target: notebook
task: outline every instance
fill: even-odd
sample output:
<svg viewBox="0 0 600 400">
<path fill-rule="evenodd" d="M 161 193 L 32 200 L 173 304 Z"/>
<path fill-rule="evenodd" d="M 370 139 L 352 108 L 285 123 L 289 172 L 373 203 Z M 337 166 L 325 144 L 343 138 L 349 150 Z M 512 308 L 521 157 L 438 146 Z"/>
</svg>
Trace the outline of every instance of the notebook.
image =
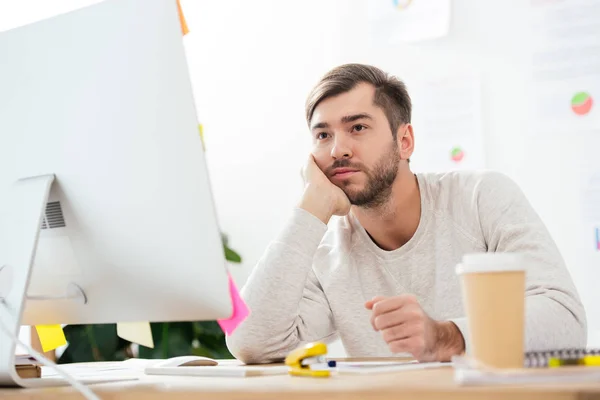
<svg viewBox="0 0 600 400">
<path fill-rule="evenodd" d="M 483 367 L 467 357 L 453 357 L 453 364 L 455 371 L 455 382 L 465 385 L 512 384 L 541 383 L 596 382 L 600 381 L 600 366 L 588 366 L 578 365 L 549 368 L 548 365 L 551 359 L 570 360 L 577 360 L 587 356 L 600 356 L 600 349 L 561 349 L 548 351 L 528 352 L 524 354 L 524 367 L 519 369 L 498 369 L 487 367 Z"/>
<path fill-rule="evenodd" d="M 600 367 L 585 367 L 581 366 L 557 368 L 528 368 L 509 370 L 485 370 L 474 368 L 457 367 L 455 364 L 455 381 L 460 384 L 465 385 L 478 385 L 501 384 L 513 385 L 518 384 L 549 383 L 571 383 L 594 382 L 600 381 Z"/>
<path fill-rule="evenodd" d="M 588 356 L 600 356 L 600 349 L 570 349 L 565 349 L 553 350 L 547 351 L 529 352 L 525 353 L 524 362 L 524 367 L 529 368 L 542 368 L 547 367 L 551 360 L 556 359 L 567 361 L 578 360 Z"/>
</svg>

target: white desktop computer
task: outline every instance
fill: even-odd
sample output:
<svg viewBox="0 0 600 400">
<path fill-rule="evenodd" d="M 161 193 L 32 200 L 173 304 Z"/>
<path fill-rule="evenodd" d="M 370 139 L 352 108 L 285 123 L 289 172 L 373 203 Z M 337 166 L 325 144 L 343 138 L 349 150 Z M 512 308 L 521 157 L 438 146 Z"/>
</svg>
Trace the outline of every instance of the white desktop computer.
<svg viewBox="0 0 600 400">
<path fill-rule="evenodd" d="M 232 312 L 224 255 L 198 125 L 175 0 L 109 0 L 0 34 L 0 325 L 0 386 L 44 385 L 44 379 L 20 379 L 14 368 L 15 337 L 21 325 L 109 323 L 131 321 L 179 321 L 227 318 Z"/>
</svg>

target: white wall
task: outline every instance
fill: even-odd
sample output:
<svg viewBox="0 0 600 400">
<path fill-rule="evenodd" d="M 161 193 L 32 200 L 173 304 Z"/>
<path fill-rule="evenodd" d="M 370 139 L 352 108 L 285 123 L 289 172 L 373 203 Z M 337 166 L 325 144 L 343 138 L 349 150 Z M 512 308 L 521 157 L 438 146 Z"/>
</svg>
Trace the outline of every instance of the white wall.
<svg viewBox="0 0 600 400">
<path fill-rule="evenodd" d="M 222 3 L 184 1 L 191 27 L 199 37 L 186 38 L 201 118 L 205 121 L 209 162 L 222 224 L 232 237 L 232 243 L 245 257 L 244 268 L 247 272 L 257 260 L 270 239 L 275 235 L 299 195 L 297 171 L 307 149 L 308 139 L 302 114 L 303 100 L 318 76 L 334 65 L 349 62 L 362 62 L 374 64 L 407 80 L 410 89 L 411 80 L 469 69 L 479 71 L 482 78 L 482 120 L 486 143 L 487 167 L 505 172 L 517 181 L 543 218 L 565 257 L 586 304 L 592 329 L 599 329 L 593 286 L 589 282 L 589 260 L 580 256 L 582 244 L 587 240 L 582 237 L 579 189 L 579 161 L 585 148 L 590 148 L 591 137 L 581 132 L 535 134 L 531 118 L 529 60 L 529 26 L 528 3 L 520 0 L 485 2 L 470 0 L 453 0 L 451 34 L 446 38 L 415 45 L 373 45 L 368 37 L 367 0 L 349 0 L 296 2 L 292 11 L 289 2 L 269 1 L 248 2 L 235 0 Z M 418 159 L 419 129 L 417 125 L 416 130 Z"/>
<path fill-rule="evenodd" d="M 200 119 L 204 126 L 207 154 L 221 225 L 229 236 L 231 246 L 240 252 L 244 259 L 243 268 L 233 268 L 240 285 L 269 242 L 278 232 L 301 193 L 300 167 L 308 154 L 310 141 L 304 120 L 304 99 L 310 87 L 330 64 L 328 51 L 332 45 L 328 20 L 332 14 L 316 0 L 297 2 L 265 1 L 182 1 L 190 31 L 185 41 Z"/>
<path fill-rule="evenodd" d="M 235 271 L 238 284 L 242 283 L 270 241 L 277 233 L 301 193 L 299 169 L 309 149 L 309 139 L 303 116 L 304 98 L 319 76 L 335 65 L 346 62 L 364 62 L 374 64 L 407 80 L 409 88 L 412 80 L 468 68 L 478 70 L 482 77 L 482 109 L 488 167 L 503 171 L 517 180 L 546 223 L 564 255 L 586 304 L 592 331 L 600 328 L 597 300 L 589 270 L 590 259 L 581 256 L 584 239 L 580 222 L 579 163 L 584 150 L 592 148 L 592 137 L 581 132 L 550 132 L 534 135 L 528 98 L 531 91 L 528 72 L 529 55 L 527 2 L 516 0 L 497 2 L 469 0 L 453 0 L 451 34 L 446 38 L 416 45 L 388 46 L 371 44 L 368 39 L 367 0 L 315 0 L 288 2 L 273 0 L 246 0 L 208 1 L 181 0 L 191 33 L 184 38 L 186 46 L 200 119 L 204 125 L 208 160 L 222 229 L 230 235 L 231 246 L 242 254 L 245 263 Z M 0 0 L 0 30 L 19 24 L 35 15 L 33 19 L 92 2 L 84 0 L 28 0 L 12 1 L 7 13 L 7 0 Z M 419 126 L 414 128 L 419 146 Z M 598 337 L 592 336 L 590 343 L 598 343 Z"/>
<path fill-rule="evenodd" d="M 184 1 L 191 27 L 200 38 L 190 36 L 187 43 L 201 118 L 205 121 L 209 162 L 222 224 L 232 237 L 232 243 L 245 257 L 242 279 L 258 259 L 268 242 L 277 232 L 300 193 L 296 173 L 307 149 L 308 139 L 302 114 L 305 97 L 318 76 L 334 65 L 349 62 L 362 62 L 374 64 L 405 79 L 410 87 L 411 81 L 469 69 L 478 71 L 482 79 L 482 119 L 488 168 L 504 171 L 518 182 L 546 223 L 564 256 L 587 307 L 591 333 L 590 344 L 600 344 L 597 299 L 590 274 L 590 259 L 582 255 L 590 240 L 582 234 L 579 162 L 585 149 L 592 148 L 592 136 L 578 131 L 534 133 L 530 97 L 530 34 L 528 4 L 520 0 L 493 2 L 470 0 L 453 0 L 451 34 L 443 39 L 412 45 L 373 45 L 368 36 L 367 0 L 340 0 L 295 2 L 292 10 L 290 2 L 270 1 L 247 2 L 233 0 L 225 3 Z M 418 158 L 419 130 L 416 126 L 417 150 L 414 158 Z"/>
</svg>

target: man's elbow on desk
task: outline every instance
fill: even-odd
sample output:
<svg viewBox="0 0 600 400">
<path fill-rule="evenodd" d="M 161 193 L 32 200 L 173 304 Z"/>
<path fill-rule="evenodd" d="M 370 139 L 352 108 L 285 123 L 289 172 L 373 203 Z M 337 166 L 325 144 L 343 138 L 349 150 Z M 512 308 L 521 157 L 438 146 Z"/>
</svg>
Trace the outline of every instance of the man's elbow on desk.
<svg viewBox="0 0 600 400">
<path fill-rule="evenodd" d="M 229 350 L 234 357 L 246 364 L 263 364 L 277 361 L 277 360 L 270 358 L 268 353 L 266 352 L 265 343 L 257 339 L 256 336 L 251 335 L 246 332 L 236 332 L 226 338 L 226 344 Z"/>
</svg>

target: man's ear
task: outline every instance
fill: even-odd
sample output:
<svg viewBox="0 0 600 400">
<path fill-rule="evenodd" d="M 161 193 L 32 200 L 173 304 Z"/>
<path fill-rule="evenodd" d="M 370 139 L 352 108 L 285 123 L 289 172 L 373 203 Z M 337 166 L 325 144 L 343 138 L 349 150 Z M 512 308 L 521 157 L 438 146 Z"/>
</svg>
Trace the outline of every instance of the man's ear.
<svg viewBox="0 0 600 400">
<path fill-rule="evenodd" d="M 410 123 L 406 123 L 401 125 L 398 129 L 397 138 L 398 146 L 401 160 L 409 160 L 414 150 L 414 134 L 412 125 Z"/>
</svg>

